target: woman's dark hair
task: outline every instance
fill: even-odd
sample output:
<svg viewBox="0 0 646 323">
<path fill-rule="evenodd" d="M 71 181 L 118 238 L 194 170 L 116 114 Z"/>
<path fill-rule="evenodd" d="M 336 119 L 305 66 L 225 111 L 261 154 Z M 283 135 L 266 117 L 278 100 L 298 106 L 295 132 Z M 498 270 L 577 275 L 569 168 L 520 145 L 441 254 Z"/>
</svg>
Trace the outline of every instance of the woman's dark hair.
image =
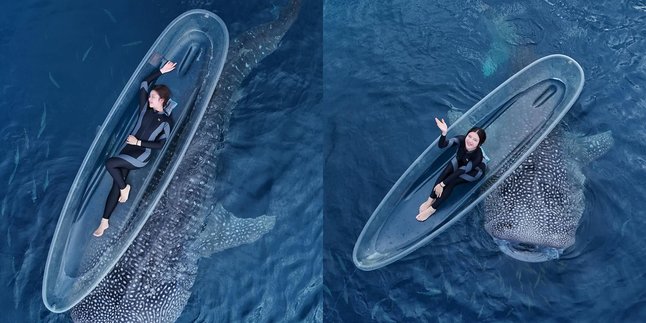
<svg viewBox="0 0 646 323">
<path fill-rule="evenodd" d="M 156 91 L 160 97 L 164 100 L 164 104 L 162 105 L 166 106 L 168 103 L 171 96 L 171 92 L 169 88 L 165 85 L 155 85 L 152 89 L 151 91 Z"/>
<path fill-rule="evenodd" d="M 472 132 L 476 132 L 476 133 L 479 137 L 479 142 L 478 146 L 480 146 L 485 143 L 486 138 L 486 134 L 484 130 L 484 129 L 477 127 L 472 127 L 467 133 L 467 135 Z"/>
</svg>

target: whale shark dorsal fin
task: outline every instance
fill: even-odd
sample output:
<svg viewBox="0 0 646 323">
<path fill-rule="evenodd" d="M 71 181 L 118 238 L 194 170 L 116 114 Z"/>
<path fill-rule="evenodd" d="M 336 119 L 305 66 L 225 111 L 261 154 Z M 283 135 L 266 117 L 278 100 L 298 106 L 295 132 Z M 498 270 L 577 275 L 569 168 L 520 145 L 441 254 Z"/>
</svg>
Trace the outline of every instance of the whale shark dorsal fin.
<svg viewBox="0 0 646 323">
<path fill-rule="evenodd" d="M 614 143 L 611 131 L 608 131 L 594 135 L 577 137 L 572 138 L 569 147 L 571 153 L 573 158 L 583 164 L 586 164 L 597 159 L 607 153 Z"/>
<path fill-rule="evenodd" d="M 214 253 L 227 249 L 254 242 L 271 230 L 275 224 L 275 216 L 270 216 L 264 215 L 253 218 L 239 218 L 227 210 L 218 202 L 212 209 L 202 229 L 199 233 L 192 247 L 197 252 L 203 257 L 207 257 Z"/>
</svg>

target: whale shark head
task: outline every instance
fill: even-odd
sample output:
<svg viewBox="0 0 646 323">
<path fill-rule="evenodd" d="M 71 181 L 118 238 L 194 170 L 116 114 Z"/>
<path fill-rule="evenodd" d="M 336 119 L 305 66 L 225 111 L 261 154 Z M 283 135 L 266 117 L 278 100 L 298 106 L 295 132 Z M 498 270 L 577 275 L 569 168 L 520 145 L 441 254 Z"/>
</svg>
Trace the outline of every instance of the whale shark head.
<svg viewBox="0 0 646 323">
<path fill-rule="evenodd" d="M 585 178 L 580 169 L 584 164 L 604 154 L 612 145 L 612 138 L 609 132 L 587 137 L 574 137 L 557 127 L 515 171 L 485 199 L 484 207 L 485 219 L 485 229 L 504 253 L 516 259 L 529 262 L 539 262 L 559 258 L 563 251 L 574 244 L 576 232 L 585 207 L 583 190 Z"/>
</svg>

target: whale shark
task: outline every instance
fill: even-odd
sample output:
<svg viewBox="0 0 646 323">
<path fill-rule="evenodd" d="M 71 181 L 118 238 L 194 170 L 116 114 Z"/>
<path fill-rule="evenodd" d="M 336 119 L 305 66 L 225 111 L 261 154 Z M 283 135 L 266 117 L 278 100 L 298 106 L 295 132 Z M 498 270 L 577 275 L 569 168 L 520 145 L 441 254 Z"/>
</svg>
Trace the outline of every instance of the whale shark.
<svg viewBox="0 0 646 323">
<path fill-rule="evenodd" d="M 582 168 L 607 153 L 614 143 L 611 131 L 585 136 L 568 130 L 566 122 L 561 122 L 546 137 L 526 159 L 499 185 L 487 196 L 478 208 L 484 215 L 484 227 L 502 252 L 511 257 L 526 262 L 541 262 L 560 258 L 565 250 L 575 244 L 575 235 L 585 208 L 584 186 L 586 179 Z M 447 114 L 448 121 L 454 124 L 464 113 L 453 107 Z M 485 189 L 494 183 L 497 178 L 495 173 L 488 183 L 482 185 Z M 494 135 L 499 129 L 488 129 L 488 135 Z M 458 131 L 467 132 L 469 128 L 459 128 Z M 486 144 L 482 147 L 486 152 Z"/>
<path fill-rule="evenodd" d="M 301 0 L 290 0 L 282 9 L 276 19 L 244 32 L 230 43 L 228 55 L 220 79 L 207 109 L 192 141 L 180 165 L 155 209 L 137 237 L 113 269 L 88 296 L 71 310 L 71 317 L 76 322 L 174 322 L 181 314 L 188 301 L 197 273 L 199 259 L 227 249 L 256 241 L 272 229 L 276 221 L 275 216 L 263 215 L 253 218 L 239 218 L 227 210 L 216 200 L 215 187 L 219 152 L 221 151 L 232 111 L 237 104 L 236 94 L 242 87 L 243 82 L 260 62 L 278 48 L 284 35 L 296 19 L 301 5 Z"/>
<path fill-rule="evenodd" d="M 584 187 L 586 178 L 582 171 L 583 167 L 606 153 L 613 144 L 613 139 L 610 131 L 588 136 L 582 136 L 569 132 L 562 126 L 557 126 L 539 145 L 533 153 L 528 156 L 510 176 L 484 199 L 484 225 L 485 229 L 504 253 L 518 260 L 529 262 L 540 262 L 559 258 L 565 250 L 575 244 L 575 235 L 585 208 Z"/>
</svg>

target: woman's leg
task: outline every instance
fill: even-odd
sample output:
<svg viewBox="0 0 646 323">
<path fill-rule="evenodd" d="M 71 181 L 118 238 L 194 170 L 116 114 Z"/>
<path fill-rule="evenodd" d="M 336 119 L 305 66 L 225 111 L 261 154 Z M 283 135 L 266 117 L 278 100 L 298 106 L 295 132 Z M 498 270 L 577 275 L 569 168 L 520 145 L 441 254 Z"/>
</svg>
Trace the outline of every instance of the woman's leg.
<svg viewBox="0 0 646 323">
<path fill-rule="evenodd" d="M 449 163 L 444 169 L 441 174 L 437 179 L 434 185 L 433 184 L 433 188 L 449 176 L 453 171 L 452 163 Z M 420 205 L 419 209 L 419 213 L 421 213 L 428 209 L 435 201 L 437 197 L 433 189 L 432 190 L 430 196 L 425 202 Z"/>
<path fill-rule="evenodd" d="M 445 186 L 440 197 L 435 199 L 435 200 L 432 204 L 432 208 L 437 209 L 440 205 L 443 202 L 450 196 L 454 187 L 460 184 L 464 183 L 468 182 L 467 181 L 461 178 L 457 178 L 457 179 L 446 185 Z"/>
<path fill-rule="evenodd" d="M 113 181 L 112 189 L 111 190 L 106 201 L 106 205 L 104 210 L 103 219 L 109 219 L 118 202 L 120 195 L 120 190 L 116 181 Z M 118 170 L 122 176 L 122 179 L 125 180 L 130 170 L 126 168 L 122 168 Z"/>
<path fill-rule="evenodd" d="M 121 158 L 113 157 L 106 160 L 106 167 L 113 178 L 113 184 L 107 198 L 103 216 L 99 227 L 93 234 L 98 237 L 102 235 L 105 229 L 109 228 L 109 223 L 108 221 L 116 206 L 120 199 L 122 192 L 119 182 L 125 187 L 126 186 L 125 181 L 130 170 L 137 168 L 132 165 Z"/>
<path fill-rule="evenodd" d="M 431 193 L 430 196 L 433 199 L 437 199 L 437 197 L 434 190 L 435 186 L 436 186 L 443 181 L 452 174 L 454 170 L 453 169 L 452 163 L 449 163 L 444 169 L 441 174 L 437 179 L 434 185 Z"/>
<path fill-rule="evenodd" d="M 125 177 L 121 176 L 121 169 L 136 169 L 136 167 L 124 160 L 120 158 L 116 157 L 110 157 L 106 162 L 106 168 L 110 174 L 113 178 L 120 190 L 119 202 L 124 203 L 127 201 L 129 194 L 130 190 L 130 186 L 125 183 Z"/>
<path fill-rule="evenodd" d="M 135 169 L 135 167 L 126 161 L 118 157 L 111 157 L 106 161 L 105 166 L 108 172 L 112 177 L 115 184 L 117 185 L 118 189 L 124 189 L 126 186 L 125 179 L 121 170 L 122 169 Z"/>
<path fill-rule="evenodd" d="M 416 217 L 417 220 L 421 222 L 425 221 L 429 217 L 434 214 L 437 209 L 443 201 L 444 201 L 449 197 L 452 192 L 453 188 L 458 185 L 466 182 L 468 182 L 464 180 L 459 178 L 452 182 L 453 183 L 446 184 L 444 188 L 440 197 L 435 197 L 433 202 L 431 204 L 427 209 L 421 211 Z M 434 191 L 431 196 L 435 196 Z"/>
</svg>

